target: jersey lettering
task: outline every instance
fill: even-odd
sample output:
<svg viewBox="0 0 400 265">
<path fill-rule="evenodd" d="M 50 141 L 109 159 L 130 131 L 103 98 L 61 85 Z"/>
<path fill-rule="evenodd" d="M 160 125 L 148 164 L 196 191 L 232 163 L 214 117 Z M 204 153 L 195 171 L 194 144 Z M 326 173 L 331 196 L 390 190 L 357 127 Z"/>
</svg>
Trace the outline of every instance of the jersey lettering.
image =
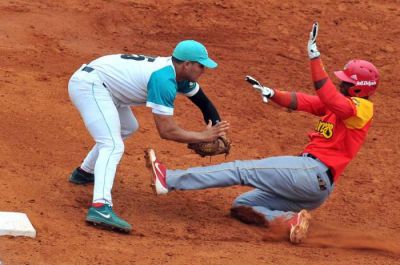
<svg viewBox="0 0 400 265">
<path fill-rule="evenodd" d="M 143 55 L 129 54 L 122 54 L 121 57 L 123 59 L 130 59 L 138 61 L 148 60 L 146 61 L 150 62 L 154 62 L 155 60 L 155 58 L 150 56 Z"/>
<path fill-rule="evenodd" d="M 316 127 L 316 131 L 323 135 L 327 140 L 333 136 L 333 129 L 334 125 L 331 123 L 327 122 L 319 121 Z"/>
</svg>

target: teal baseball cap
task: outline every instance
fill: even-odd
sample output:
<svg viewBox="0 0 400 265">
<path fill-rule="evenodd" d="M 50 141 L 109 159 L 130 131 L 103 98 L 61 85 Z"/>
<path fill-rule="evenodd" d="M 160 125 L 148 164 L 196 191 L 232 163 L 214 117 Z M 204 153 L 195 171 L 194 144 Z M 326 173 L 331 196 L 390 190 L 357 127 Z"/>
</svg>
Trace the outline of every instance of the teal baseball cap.
<svg viewBox="0 0 400 265">
<path fill-rule="evenodd" d="M 217 63 L 208 56 L 208 53 L 206 47 L 202 44 L 196 41 L 192 40 L 185 40 L 178 43 L 173 52 L 172 56 L 182 61 L 190 61 L 197 62 L 202 65 L 209 68 L 213 68 L 217 67 Z"/>
</svg>

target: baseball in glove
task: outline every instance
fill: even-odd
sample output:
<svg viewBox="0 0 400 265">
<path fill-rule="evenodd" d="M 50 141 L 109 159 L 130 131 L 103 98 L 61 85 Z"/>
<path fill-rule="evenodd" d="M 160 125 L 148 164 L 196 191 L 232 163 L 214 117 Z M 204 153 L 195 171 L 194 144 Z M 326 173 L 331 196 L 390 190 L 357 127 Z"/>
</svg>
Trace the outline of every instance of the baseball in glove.
<svg viewBox="0 0 400 265">
<path fill-rule="evenodd" d="M 225 154 L 226 157 L 229 154 L 231 146 L 231 141 L 226 137 L 218 137 L 217 140 L 208 142 L 190 143 L 188 144 L 188 148 L 194 150 L 194 152 L 201 156 L 202 157 L 209 156 L 213 156 L 221 154 Z"/>
</svg>

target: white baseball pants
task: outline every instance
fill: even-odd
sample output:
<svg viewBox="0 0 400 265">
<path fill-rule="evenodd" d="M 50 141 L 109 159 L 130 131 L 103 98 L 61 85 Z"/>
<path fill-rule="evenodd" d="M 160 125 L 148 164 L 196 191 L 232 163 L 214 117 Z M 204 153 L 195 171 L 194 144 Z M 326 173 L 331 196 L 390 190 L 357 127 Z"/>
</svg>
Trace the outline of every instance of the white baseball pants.
<svg viewBox="0 0 400 265">
<path fill-rule="evenodd" d="M 82 71 L 85 64 L 72 75 L 69 82 L 68 89 L 71 100 L 79 111 L 86 127 L 95 142 L 95 144 L 82 163 L 81 168 L 86 171 L 95 175 L 95 180 L 93 196 L 93 202 L 100 203 L 106 203 L 112 205 L 112 199 L 111 192 L 117 167 L 124 151 L 124 145 L 123 140 L 135 132 L 138 128 L 138 123 L 129 106 L 120 105 L 117 100 L 113 98 L 96 73 L 96 69 L 90 72 Z"/>
</svg>

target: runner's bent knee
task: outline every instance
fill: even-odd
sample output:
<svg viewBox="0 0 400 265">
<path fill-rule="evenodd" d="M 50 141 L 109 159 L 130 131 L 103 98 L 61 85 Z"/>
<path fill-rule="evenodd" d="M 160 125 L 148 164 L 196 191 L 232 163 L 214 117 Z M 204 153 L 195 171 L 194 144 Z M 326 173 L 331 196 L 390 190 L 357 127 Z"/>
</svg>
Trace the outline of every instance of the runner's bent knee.
<svg viewBox="0 0 400 265">
<path fill-rule="evenodd" d="M 244 196 L 241 195 L 239 196 L 233 201 L 232 206 L 232 207 L 243 206 L 254 206 L 254 202 L 250 200 Z"/>
</svg>

